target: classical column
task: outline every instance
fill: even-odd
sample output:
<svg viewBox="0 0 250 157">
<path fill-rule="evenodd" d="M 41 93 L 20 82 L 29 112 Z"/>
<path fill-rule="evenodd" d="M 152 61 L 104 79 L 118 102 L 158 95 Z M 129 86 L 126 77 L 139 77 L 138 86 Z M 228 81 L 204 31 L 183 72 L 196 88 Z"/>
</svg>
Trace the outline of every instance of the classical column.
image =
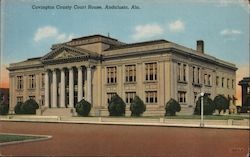
<svg viewBox="0 0 250 157">
<path fill-rule="evenodd" d="M 82 100 L 83 94 L 82 78 L 82 67 L 80 67 L 82 66 L 78 67 L 78 102 Z"/>
<path fill-rule="evenodd" d="M 92 80 L 91 71 L 91 67 L 87 67 L 87 88 L 88 86 L 87 93 L 87 101 L 91 103 L 92 103 Z"/>
<path fill-rule="evenodd" d="M 56 108 L 57 106 L 57 82 L 56 69 L 53 70 L 53 76 L 52 74 L 53 80 L 53 88 L 52 86 L 53 90 L 53 94 L 52 101 L 53 99 L 52 103 L 52 107 Z"/>
<path fill-rule="evenodd" d="M 49 75 L 47 70 L 45 73 L 45 107 L 49 107 Z"/>
<path fill-rule="evenodd" d="M 74 80 L 73 76 L 74 78 L 73 73 L 73 68 L 72 66 L 69 70 L 69 107 L 73 108 L 74 106 L 74 81 L 73 78 Z"/>
<path fill-rule="evenodd" d="M 60 107 L 65 107 L 65 72 L 63 67 L 61 70 L 61 86 L 60 90 L 61 88 L 60 97 Z"/>
</svg>

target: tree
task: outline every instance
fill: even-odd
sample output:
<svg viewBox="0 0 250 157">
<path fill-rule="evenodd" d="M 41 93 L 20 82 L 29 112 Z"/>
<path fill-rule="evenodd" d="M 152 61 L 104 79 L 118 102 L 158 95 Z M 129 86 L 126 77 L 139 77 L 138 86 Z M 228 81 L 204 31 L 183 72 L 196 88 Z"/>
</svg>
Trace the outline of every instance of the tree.
<svg viewBox="0 0 250 157">
<path fill-rule="evenodd" d="M 213 111 L 214 113 L 215 107 L 213 100 L 210 98 L 209 97 L 206 93 L 203 97 L 203 110 L 204 108 L 203 112 L 204 110 L 203 114 L 206 115 L 212 115 Z M 196 105 L 195 109 L 194 114 L 199 115 L 201 114 L 201 97 L 199 97 L 197 103 L 196 101 Z"/>
<path fill-rule="evenodd" d="M 9 111 L 9 104 L 6 103 L 2 101 L 0 104 L 0 115 L 7 115 Z"/>
<path fill-rule="evenodd" d="M 29 99 L 25 101 L 23 105 L 21 105 L 21 110 L 23 113 L 24 114 L 36 114 L 36 110 L 37 108 L 38 110 L 39 106 L 36 101 L 32 99 Z"/>
<path fill-rule="evenodd" d="M 177 111 L 178 113 L 181 109 L 181 106 L 180 105 L 176 100 L 171 98 L 166 104 L 165 107 L 165 112 L 166 110 L 165 115 L 166 116 L 175 116 Z"/>
<path fill-rule="evenodd" d="M 23 113 L 21 109 L 21 106 L 24 104 L 22 102 L 18 102 L 14 108 L 14 112 L 17 114 L 22 114 Z"/>
<path fill-rule="evenodd" d="M 124 116 L 125 114 L 126 105 L 124 101 L 122 99 L 118 94 L 114 94 L 116 95 L 112 96 L 111 100 L 108 106 L 108 111 L 109 109 L 110 116 Z"/>
<path fill-rule="evenodd" d="M 221 95 L 217 95 L 214 99 L 214 101 L 213 101 L 215 105 L 215 107 L 219 112 L 219 113 L 223 110 L 225 113 L 226 109 L 229 109 L 229 101 L 225 96 Z"/>
<path fill-rule="evenodd" d="M 83 99 L 77 103 L 75 109 L 76 107 L 76 113 L 77 111 L 78 115 L 85 116 L 85 117 L 89 115 L 92 105 L 87 101 Z"/>
<path fill-rule="evenodd" d="M 130 106 L 131 116 L 140 116 L 144 111 L 145 113 L 146 107 L 146 106 L 142 100 L 141 100 L 139 96 L 136 95 L 133 100 Z"/>
</svg>

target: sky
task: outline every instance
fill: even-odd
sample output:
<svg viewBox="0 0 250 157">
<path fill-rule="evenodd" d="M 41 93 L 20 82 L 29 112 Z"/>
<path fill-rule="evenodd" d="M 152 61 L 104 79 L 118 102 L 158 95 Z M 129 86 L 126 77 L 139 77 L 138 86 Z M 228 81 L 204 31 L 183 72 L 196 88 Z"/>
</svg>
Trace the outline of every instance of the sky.
<svg viewBox="0 0 250 157">
<path fill-rule="evenodd" d="M 160 39 L 168 40 L 190 48 L 196 49 L 196 40 L 204 40 L 205 44 L 205 53 L 216 57 L 220 59 L 234 63 L 239 68 L 237 71 L 237 82 L 244 77 L 249 76 L 249 6 L 246 0 L 161 0 L 98 0 L 100 1 L 90 0 L 73 1 L 61 0 L 1 0 L 1 66 L 0 87 L 8 87 L 8 72 L 6 68 L 11 63 L 22 61 L 28 58 L 43 56 L 49 52 L 52 44 L 64 42 L 74 38 L 88 35 L 97 34 L 108 35 L 123 42 L 129 43 Z M 113 6 L 126 6 L 130 9 L 105 9 L 106 5 Z M 240 101 L 240 89 L 237 85 L 237 97 Z M 102 9 L 88 9 L 88 6 L 97 7 L 102 7 Z M 131 9 L 132 5 L 137 6 L 137 9 Z"/>
</svg>

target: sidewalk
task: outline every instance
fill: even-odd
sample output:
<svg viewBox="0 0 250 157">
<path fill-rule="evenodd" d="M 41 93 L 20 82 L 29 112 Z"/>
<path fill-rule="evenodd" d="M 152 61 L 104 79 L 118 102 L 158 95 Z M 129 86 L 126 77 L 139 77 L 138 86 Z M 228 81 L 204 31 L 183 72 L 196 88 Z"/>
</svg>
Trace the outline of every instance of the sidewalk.
<svg viewBox="0 0 250 157">
<path fill-rule="evenodd" d="M 163 117 L 164 118 L 126 118 L 120 117 L 116 118 L 114 117 L 75 117 L 53 116 L 44 116 L 22 115 L 9 115 L 7 116 L 0 116 L 0 121 L 5 121 L 26 122 L 30 122 L 53 123 L 67 123 L 88 124 L 111 125 L 123 125 L 144 126 L 148 126 L 171 127 L 182 127 L 203 128 L 207 128 L 230 129 L 250 129 L 249 124 L 249 119 L 239 120 L 231 120 L 233 119 L 225 120 L 204 120 L 204 126 L 201 126 L 200 120 L 198 119 L 167 119 Z"/>
<path fill-rule="evenodd" d="M 111 125 L 127 125 L 150 126 L 173 127 L 186 127 L 200 128 L 202 127 L 207 128 L 211 128 L 234 129 L 250 129 L 249 126 L 249 119 L 239 120 L 231 120 L 233 119 L 225 120 L 204 120 L 204 126 L 201 126 L 200 120 L 198 119 L 167 119 L 163 117 L 164 118 L 129 118 L 117 117 L 119 118 L 113 117 L 74 117 L 52 116 L 44 116 L 24 115 L 10 115 L 6 116 L 0 116 L 0 121 L 4 121 L 27 122 L 31 122 L 54 123 L 67 123 L 88 124 Z"/>
</svg>

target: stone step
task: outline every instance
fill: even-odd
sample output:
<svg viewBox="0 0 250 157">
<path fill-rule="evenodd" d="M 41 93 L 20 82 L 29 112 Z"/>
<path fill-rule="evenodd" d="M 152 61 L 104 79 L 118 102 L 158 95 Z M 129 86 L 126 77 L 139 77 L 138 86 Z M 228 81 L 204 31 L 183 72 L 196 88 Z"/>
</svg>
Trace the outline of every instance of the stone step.
<svg viewBox="0 0 250 157">
<path fill-rule="evenodd" d="M 43 110 L 39 109 L 37 111 L 37 115 L 48 116 L 71 116 L 75 114 L 75 109 L 73 108 L 46 108 L 42 109 Z"/>
</svg>

